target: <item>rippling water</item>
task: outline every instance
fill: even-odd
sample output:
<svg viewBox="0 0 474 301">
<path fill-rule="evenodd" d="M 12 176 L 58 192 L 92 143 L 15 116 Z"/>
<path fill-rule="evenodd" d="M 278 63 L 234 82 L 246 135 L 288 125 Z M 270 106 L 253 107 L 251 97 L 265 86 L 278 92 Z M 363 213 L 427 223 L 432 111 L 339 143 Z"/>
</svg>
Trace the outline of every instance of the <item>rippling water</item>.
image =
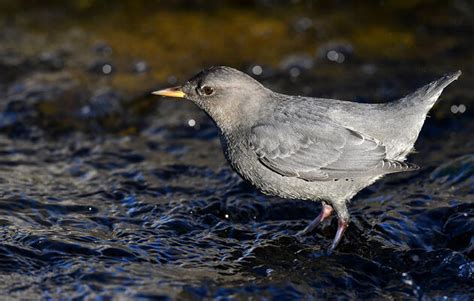
<svg viewBox="0 0 474 301">
<path fill-rule="evenodd" d="M 177 133 L 192 136 L 197 130 L 184 127 L 156 134 L 129 138 L 107 137 L 98 141 L 79 136 L 64 138 L 60 141 L 19 141 L 3 137 L 0 143 L 1 160 L 0 179 L 1 196 L 0 209 L 1 236 L 0 252 L 1 290 L 13 296 L 32 296 L 40 293 L 43 297 L 110 295 L 150 298 L 165 296 L 183 297 L 266 296 L 301 298 L 306 294 L 321 297 L 345 296 L 350 297 L 402 298 L 427 296 L 467 298 L 472 288 L 473 272 L 472 252 L 474 173 L 474 155 L 463 155 L 446 160 L 441 165 L 429 164 L 418 173 L 389 177 L 371 187 L 354 200 L 351 209 L 353 220 L 344 240 L 336 253 L 330 256 L 323 252 L 335 234 L 336 220 L 299 242 L 293 235 L 318 213 L 319 205 L 311 202 L 273 198 L 261 195 L 240 180 L 216 153 L 218 145 L 215 138 L 176 138 Z"/>
<path fill-rule="evenodd" d="M 205 115 L 187 102 L 174 102 L 148 97 L 150 82 L 157 82 L 160 75 L 146 73 L 148 63 L 120 57 L 120 52 L 106 43 L 91 42 L 62 53 L 61 47 L 70 43 L 70 36 L 47 52 L 29 48 L 27 40 L 43 45 L 44 32 L 31 30 L 18 19 L 7 23 L 0 35 L 0 277 L 0 295 L 22 299 L 91 299 L 103 297 L 164 300 L 171 299 L 322 299 L 369 299 L 472 300 L 474 293 L 473 233 L 474 229 L 474 139 L 471 48 L 469 23 L 457 23 L 423 28 L 444 37 L 438 49 L 427 55 L 440 61 L 436 66 L 419 58 L 401 65 L 395 63 L 409 58 L 384 59 L 382 55 L 367 62 L 350 43 L 323 43 L 318 49 L 323 59 L 297 54 L 282 59 L 278 65 L 242 62 L 242 67 L 273 88 L 283 92 L 375 101 L 395 98 L 431 80 L 445 72 L 461 67 L 464 77 L 447 88 L 422 132 L 411 160 L 422 166 L 420 171 L 389 176 L 361 192 L 351 203 L 352 221 L 344 239 L 334 254 L 328 256 L 325 251 L 336 231 L 337 221 L 333 218 L 312 236 L 297 240 L 294 235 L 319 213 L 319 203 L 264 196 L 242 181 L 224 161 L 215 128 Z M 289 25 L 298 28 L 312 26 L 297 9 Z M 85 30 L 72 36 L 82 41 L 89 41 L 87 24 Z M 161 85 L 175 84 L 177 78 L 166 78 Z M 133 89 L 119 84 L 131 78 Z M 44 18 L 30 12 L 26 19 Z M 108 51 L 116 51 L 116 56 L 107 56 Z M 460 113 L 458 108 L 463 104 L 466 112 Z M 337 62 L 343 54 L 345 62 Z M 133 70 L 119 66 L 135 66 Z M 109 17 L 114 25 L 116 16 Z"/>
</svg>

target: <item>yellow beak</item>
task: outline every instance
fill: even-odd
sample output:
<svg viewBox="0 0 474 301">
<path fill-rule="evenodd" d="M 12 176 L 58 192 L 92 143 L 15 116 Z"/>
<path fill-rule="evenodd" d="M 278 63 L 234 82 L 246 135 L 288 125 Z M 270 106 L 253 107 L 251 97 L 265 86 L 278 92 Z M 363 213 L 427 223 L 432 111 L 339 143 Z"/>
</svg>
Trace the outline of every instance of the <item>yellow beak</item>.
<svg viewBox="0 0 474 301">
<path fill-rule="evenodd" d="M 152 92 L 153 95 L 158 95 L 163 96 L 181 98 L 183 98 L 187 95 L 182 91 L 182 87 L 180 86 L 176 86 L 178 87 L 174 87 L 160 90 Z"/>
</svg>

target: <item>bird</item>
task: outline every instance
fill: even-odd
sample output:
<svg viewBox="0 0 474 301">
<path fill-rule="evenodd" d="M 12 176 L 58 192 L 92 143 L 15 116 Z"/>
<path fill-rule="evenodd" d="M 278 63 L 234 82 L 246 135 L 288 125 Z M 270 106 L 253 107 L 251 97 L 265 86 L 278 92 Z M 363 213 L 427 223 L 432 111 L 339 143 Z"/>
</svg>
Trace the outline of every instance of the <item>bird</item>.
<svg viewBox="0 0 474 301">
<path fill-rule="evenodd" d="M 414 146 L 428 113 L 446 87 L 461 75 L 461 71 L 447 74 L 400 99 L 382 103 L 363 103 L 333 99 L 286 95 L 272 91 L 244 72 L 225 66 L 213 66 L 198 73 L 181 86 L 158 90 L 151 94 L 190 100 L 207 114 L 217 126 L 225 157 L 235 172 L 263 193 L 284 198 L 317 201 L 322 203 L 321 213 L 302 230 L 296 234 L 301 237 L 310 233 L 320 224 L 335 212 L 338 222 L 336 234 L 328 250 L 333 251 L 340 242 L 349 224 L 350 216 L 347 205 L 358 192 L 387 174 L 412 171 L 419 169 L 417 165 L 406 161 L 406 157 L 414 150 Z"/>
</svg>

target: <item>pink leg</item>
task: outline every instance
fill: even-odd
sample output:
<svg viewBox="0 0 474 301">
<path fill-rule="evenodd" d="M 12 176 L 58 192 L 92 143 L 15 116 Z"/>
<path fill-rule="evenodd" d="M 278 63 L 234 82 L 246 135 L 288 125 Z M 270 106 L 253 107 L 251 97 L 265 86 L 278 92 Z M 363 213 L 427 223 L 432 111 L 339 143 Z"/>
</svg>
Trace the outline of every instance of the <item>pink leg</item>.
<svg viewBox="0 0 474 301">
<path fill-rule="evenodd" d="M 322 205 L 322 210 L 320 214 L 303 230 L 298 232 L 296 236 L 302 236 L 307 234 L 313 231 L 316 227 L 317 226 L 331 215 L 333 211 L 333 207 L 323 202 Z"/>
<path fill-rule="evenodd" d="M 349 222 L 348 220 L 339 218 L 338 223 L 338 227 L 336 235 L 331 245 L 330 250 L 330 251 L 334 251 L 334 250 L 337 246 L 341 240 L 346 229 L 347 229 Z"/>
</svg>

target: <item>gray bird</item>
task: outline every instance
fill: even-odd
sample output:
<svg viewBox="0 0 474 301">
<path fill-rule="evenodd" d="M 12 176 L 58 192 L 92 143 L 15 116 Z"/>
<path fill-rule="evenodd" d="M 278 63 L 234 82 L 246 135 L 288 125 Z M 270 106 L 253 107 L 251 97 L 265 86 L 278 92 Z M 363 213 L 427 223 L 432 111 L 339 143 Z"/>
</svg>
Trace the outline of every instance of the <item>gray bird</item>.
<svg viewBox="0 0 474 301">
<path fill-rule="evenodd" d="M 347 204 L 355 194 L 386 174 L 416 170 L 418 166 L 404 161 L 413 148 L 428 112 L 437 100 L 444 88 L 460 76 L 461 71 L 446 75 L 403 98 L 396 101 L 378 104 L 358 103 L 339 100 L 285 95 L 271 91 L 246 74 L 229 67 L 220 66 L 201 71 L 182 86 L 152 92 L 156 95 L 189 99 L 208 114 L 218 127 L 226 159 L 237 173 L 264 193 L 281 197 L 318 201 L 322 201 L 322 211 L 299 235 L 306 235 L 335 211 L 338 218 L 338 229 L 330 248 L 332 251 L 338 244 L 349 223 Z"/>
</svg>

